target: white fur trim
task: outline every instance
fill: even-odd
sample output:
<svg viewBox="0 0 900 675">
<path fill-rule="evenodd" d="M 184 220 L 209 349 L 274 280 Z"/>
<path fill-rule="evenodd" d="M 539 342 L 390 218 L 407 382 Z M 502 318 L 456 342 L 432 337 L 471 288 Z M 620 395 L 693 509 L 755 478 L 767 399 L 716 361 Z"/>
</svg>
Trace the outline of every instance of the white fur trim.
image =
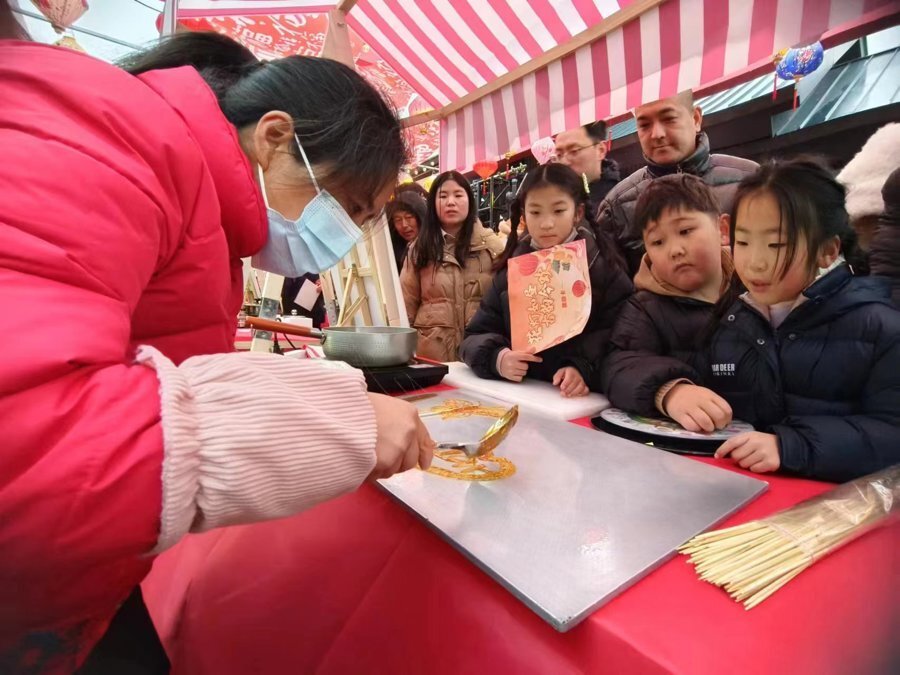
<svg viewBox="0 0 900 675">
<path fill-rule="evenodd" d="M 866 216 L 878 216 L 884 211 L 884 204 L 882 194 L 882 188 L 889 175 L 900 166 L 900 123 L 890 123 L 877 130 L 867 141 L 863 147 L 838 175 L 838 179 L 847 189 L 846 206 L 851 222 Z"/>
</svg>

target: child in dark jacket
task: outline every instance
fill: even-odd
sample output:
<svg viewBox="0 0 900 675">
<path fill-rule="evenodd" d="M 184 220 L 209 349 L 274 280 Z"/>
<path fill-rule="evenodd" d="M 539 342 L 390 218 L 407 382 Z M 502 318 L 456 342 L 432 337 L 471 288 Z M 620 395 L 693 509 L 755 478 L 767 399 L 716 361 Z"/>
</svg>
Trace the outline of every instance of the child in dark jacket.
<svg viewBox="0 0 900 675">
<path fill-rule="evenodd" d="M 498 262 L 498 271 L 477 312 L 468 325 L 460 351 L 462 359 L 482 378 L 503 378 L 518 382 L 527 376 L 551 382 L 566 397 L 586 395 L 590 389 L 599 390 L 599 365 L 602 361 L 614 318 L 621 305 L 632 292 L 632 286 L 612 242 L 600 242 L 584 220 L 586 196 L 582 178 L 563 164 L 547 164 L 532 171 L 525 178 L 511 210 L 512 223 L 524 219 L 526 232 L 520 241 L 516 231 L 511 232 L 503 255 Z M 510 349 L 511 339 L 507 262 L 512 257 L 582 239 L 586 246 L 592 296 L 590 316 L 581 334 L 543 351 L 539 355 Z"/>
<path fill-rule="evenodd" d="M 730 254 L 723 246 L 728 240 L 728 216 L 720 214 L 720 208 L 710 188 L 698 177 L 687 174 L 675 174 L 654 180 L 639 197 L 635 210 L 635 222 L 641 229 L 646 250 L 635 278 L 636 293 L 625 304 L 616 322 L 610 342 L 610 351 L 603 368 L 603 390 L 615 407 L 646 416 L 667 415 L 691 431 L 709 431 L 728 425 L 732 412 L 726 401 L 710 390 L 693 384 L 701 379 L 696 365 L 702 349 L 702 337 L 712 317 L 715 305 L 730 283 L 733 267 Z"/>
<path fill-rule="evenodd" d="M 726 309 L 708 348 L 707 382 L 730 403 L 736 417 L 752 423 L 758 431 L 741 434 L 724 443 L 716 453 L 756 473 L 783 470 L 823 480 L 843 482 L 900 462 L 900 312 L 890 304 L 888 282 L 875 278 L 857 277 L 847 261 L 859 260 L 855 232 L 850 226 L 844 204 L 844 190 L 827 169 L 809 159 L 769 163 L 739 184 L 731 224 L 735 271 L 746 291 Z"/>
</svg>

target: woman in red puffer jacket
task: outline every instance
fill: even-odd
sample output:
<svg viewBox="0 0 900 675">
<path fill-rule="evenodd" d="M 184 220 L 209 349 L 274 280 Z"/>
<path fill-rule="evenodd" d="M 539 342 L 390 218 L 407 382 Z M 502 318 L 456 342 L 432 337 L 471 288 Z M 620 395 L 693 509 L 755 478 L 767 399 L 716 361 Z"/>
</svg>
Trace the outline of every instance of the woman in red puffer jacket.
<svg viewBox="0 0 900 675">
<path fill-rule="evenodd" d="M 400 125 L 382 97 L 349 67 L 322 59 L 292 57 L 263 64 L 234 42 L 213 34 L 183 34 L 131 59 L 128 72 L 74 51 L 13 40 L 0 41 L 0 304 L 5 309 L 0 357 L 0 672 L 70 672 L 82 665 L 122 603 L 132 595 L 157 554 L 188 532 L 285 516 L 359 487 L 362 481 L 430 462 L 431 441 L 408 403 L 367 394 L 361 372 L 340 372 L 272 354 L 230 354 L 242 295 L 241 257 L 253 256 L 257 267 L 290 277 L 322 270 L 347 253 L 370 220 L 379 215 L 406 154 Z M 137 672 L 139 664 L 124 662 L 118 672 Z"/>
</svg>

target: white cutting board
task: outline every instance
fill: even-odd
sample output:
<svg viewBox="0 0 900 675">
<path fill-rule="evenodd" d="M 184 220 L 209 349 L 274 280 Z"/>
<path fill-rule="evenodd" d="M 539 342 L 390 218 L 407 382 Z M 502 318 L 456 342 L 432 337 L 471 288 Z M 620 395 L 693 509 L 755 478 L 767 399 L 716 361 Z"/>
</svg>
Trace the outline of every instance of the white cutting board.
<svg viewBox="0 0 900 675">
<path fill-rule="evenodd" d="M 452 362 L 447 364 L 450 372 L 443 378 L 443 383 L 499 399 L 514 404 L 518 404 L 520 408 L 555 418 L 568 420 L 597 415 L 603 410 L 610 407 L 608 399 L 603 395 L 592 393 L 585 397 L 573 398 L 563 398 L 558 388 L 546 382 L 527 379 L 519 384 L 505 380 L 482 379 L 473 373 L 464 362 Z"/>
</svg>

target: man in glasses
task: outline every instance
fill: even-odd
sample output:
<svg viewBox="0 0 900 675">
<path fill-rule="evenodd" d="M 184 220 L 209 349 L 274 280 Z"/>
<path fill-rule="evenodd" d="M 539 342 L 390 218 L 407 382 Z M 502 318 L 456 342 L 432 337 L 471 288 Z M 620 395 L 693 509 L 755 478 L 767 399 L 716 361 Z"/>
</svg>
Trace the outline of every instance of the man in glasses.
<svg viewBox="0 0 900 675">
<path fill-rule="evenodd" d="M 606 195 L 620 180 L 619 167 L 613 160 L 607 159 L 607 124 L 601 120 L 572 130 L 562 132 L 555 138 L 556 161 L 567 165 L 577 173 L 584 176 L 588 187 L 590 208 L 588 215 L 589 221 L 594 219 L 600 204 Z"/>
<path fill-rule="evenodd" d="M 644 250 L 641 232 L 635 228 L 633 220 L 634 208 L 639 196 L 653 179 L 673 173 L 689 173 L 699 177 L 710 186 L 724 213 L 730 212 L 737 184 L 746 176 L 755 172 L 758 166 L 755 162 L 734 156 L 710 153 L 709 140 L 701 130 L 702 110 L 694 105 L 692 92 L 688 90 L 675 96 L 639 106 L 634 111 L 639 142 L 647 165 L 624 179 L 607 194 L 596 215 L 597 226 L 617 240 L 628 263 L 629 271 L 633 275 L 637 272 Z"/>
</svg>

